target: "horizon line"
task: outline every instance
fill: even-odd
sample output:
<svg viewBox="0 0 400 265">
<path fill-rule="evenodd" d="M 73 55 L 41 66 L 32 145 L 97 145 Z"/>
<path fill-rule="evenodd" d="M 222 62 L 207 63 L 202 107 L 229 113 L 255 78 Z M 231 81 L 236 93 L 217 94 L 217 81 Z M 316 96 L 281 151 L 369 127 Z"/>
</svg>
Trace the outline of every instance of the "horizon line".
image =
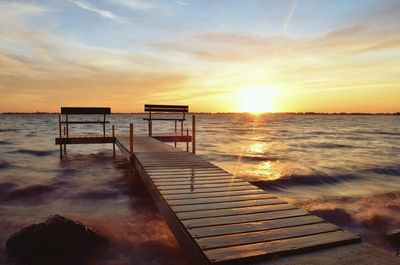
<svg viewBox="0 0 400 265">
<path fill-rule="evenodd" d="M 306 111 L 304 112 L 262 112 L 258 113 L 246 112 L 189 112 L 189 114 L 245 114 L 254 115 L 275 114 L 280 114 L 303 115 L 400 115 L 400 111 L 396 112 L 320 112 Z M 15 114 L 62 114 L 59 112 L 45 112 L 37 111 L 35 112 L 0 112 L 0 115 Z M 109 115 L 116 114 L 147 114 L 147 112 L 114 112 Z"/>
</svg>

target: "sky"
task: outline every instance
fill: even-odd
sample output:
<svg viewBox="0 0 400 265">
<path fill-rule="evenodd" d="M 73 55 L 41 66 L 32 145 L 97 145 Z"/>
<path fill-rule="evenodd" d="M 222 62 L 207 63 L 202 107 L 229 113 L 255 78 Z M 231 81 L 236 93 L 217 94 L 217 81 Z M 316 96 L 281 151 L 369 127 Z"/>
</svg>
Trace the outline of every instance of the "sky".
<svg viewBox="0 0 400 265">
<path fill-rule="evenodd" d="M 59 111 L 60 106 L 110 106 L 113 112 L 130 112 L 143 111 L 143 104 L 188 104 L 192 112 L 301 112 L 305 111 L 326 112 L 400 112 L 400 1 L 396 0 L 279 0 L 96 0 L 70 0 L 10 1 L 0 0 L 0 112 Z"/>
</svg>

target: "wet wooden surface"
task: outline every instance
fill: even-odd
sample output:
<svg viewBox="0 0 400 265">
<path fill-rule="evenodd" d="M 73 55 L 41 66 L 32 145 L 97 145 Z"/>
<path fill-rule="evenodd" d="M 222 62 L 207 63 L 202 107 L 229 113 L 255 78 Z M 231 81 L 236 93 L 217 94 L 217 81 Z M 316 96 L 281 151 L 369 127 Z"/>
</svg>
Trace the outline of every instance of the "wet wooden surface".
<svg viewBox="0 0 400 265">
<path fill-rule="evenodd" d="M 352 243 L 359 242 L 359 237 L 347 232 L 324 220 L 281 200 L 275 196 L 241 179 L 234 176 L 213 164 L 198 156 L 175 148 L 148 137 L 136 137 L 134 144 L 134 153 L 135 165 L 140 176 L 152 195 L 156 203 L 184 250 L 190 252 L 194 262 L 205 264 L 241 264 L 247 260 L 255 259 L 260 260 L 279 256 Z M 125 148 L 124 155 L 129 157 L 127 138 L 117 138 L 117 145 Z"/>
</svg>

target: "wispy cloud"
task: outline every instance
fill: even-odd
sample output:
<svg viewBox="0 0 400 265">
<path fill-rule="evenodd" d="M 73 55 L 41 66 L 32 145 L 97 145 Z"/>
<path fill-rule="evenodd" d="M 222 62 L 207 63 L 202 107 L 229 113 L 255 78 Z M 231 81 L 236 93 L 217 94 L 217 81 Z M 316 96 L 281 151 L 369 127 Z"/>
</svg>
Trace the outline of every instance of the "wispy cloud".
<svg viewBox="0 0 400 265">
<path fill-rule="evenodd" d="M 141 0 L 111 0 L 112 3 L 120 5 L 134 9 L 141 10 L 145 10 L 157 8 L 157 5 L 154 3 L 148 0 L 145 1 Z"/>
<path fill-rule="evenodd" d="M 174 2 L 184 6 L 188 6 L 188 4 L 184 2 L 176 0 L 173 0 Z"/>
<path fill-rule="evenodd" d="M 295 10 L 297 5 L 297 0 L 294 0 L 292 4 L 289 12 L 288 15 L 285 20 L 284 25 L 284 32 L 287 33 L 288 29 L 290 24 Z"/>
<path fill-rule="evenodd" d="M 72 0 L 68 0 L 73 3 L 80 8 L 94 13 L 104 18 L 109 19 L 115 22 L 120 23 L 124 23 L 124 20 L 117 16 L 111 12 L 107 10 L 100 9 L 95 7 L 91 4 L 83 1 Z"/>
</svg>

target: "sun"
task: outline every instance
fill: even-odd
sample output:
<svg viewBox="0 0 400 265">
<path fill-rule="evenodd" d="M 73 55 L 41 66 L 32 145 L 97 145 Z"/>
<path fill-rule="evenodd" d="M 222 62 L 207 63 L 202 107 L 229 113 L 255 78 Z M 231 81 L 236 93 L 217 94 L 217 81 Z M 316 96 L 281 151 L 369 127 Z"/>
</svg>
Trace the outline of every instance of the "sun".
<svg viewBox="0 0 400 265">
<path fill-rule="evenodd" d="M 251 88 L 244 89 L 239 93 L 240 107 L 240 112 L 247 112 L 255 114 L 266 112 L 271 112 L 275 111 L 276 90 L 270 87 L 255 87 Z"/>
</svg>

